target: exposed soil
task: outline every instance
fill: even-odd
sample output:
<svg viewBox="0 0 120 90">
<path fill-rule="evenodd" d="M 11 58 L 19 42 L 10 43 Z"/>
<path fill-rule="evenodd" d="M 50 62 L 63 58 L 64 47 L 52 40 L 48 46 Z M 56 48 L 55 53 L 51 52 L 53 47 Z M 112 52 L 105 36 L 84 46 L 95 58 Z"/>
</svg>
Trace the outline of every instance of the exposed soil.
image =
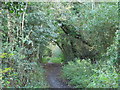
<svg viewBox="0 0 120 90">
<path fill-rule="evenodd" d="M 66 80 L 62 80 L 60 77 L 61 69 L 62 64 L 48 63 L 43 65 L 45 66 L 44 67 L 46 71 L 45 76 L 46 74 L 46 78 L 50 86 L 50 88 L 72 88 L 68 85 L 67 85 L 66 81 L 65 83 Z"/>
</svg>

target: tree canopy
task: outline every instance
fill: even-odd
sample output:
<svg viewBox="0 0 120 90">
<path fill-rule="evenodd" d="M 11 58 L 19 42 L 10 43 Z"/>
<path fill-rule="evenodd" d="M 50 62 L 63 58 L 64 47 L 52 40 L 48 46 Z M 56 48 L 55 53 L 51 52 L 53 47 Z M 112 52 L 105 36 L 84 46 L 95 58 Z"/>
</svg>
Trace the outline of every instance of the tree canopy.
<svg viewBox="0 0 120 90">
<path fill-rule="evenodd" d="M 54 2 L 56 3 L 48 2 L 41 2 L 37 3 L 33 2 L 0 2 L 0 26 L 1 24 L 0 31 L 0 58 L 2 58 L 1 63 L 2 63 L 4 68 L 13 67 L 16 71 L 17 69 L 19 70 L 15 72 L 23 72 L 17 67 L 21 67 L 22 63 L 28 62 L 32 64 L 32 63 L 37 62 L 35 63 L 41 64 L 46 56 L 50 57 L 52 47 L 51 49 L 49 46 L 50 44 L 57 45 L 60 49 L 62 53 L 63 60 L 61 60 L 65 63 L 68 63 L 68 61 L 75 61 L 77 57 L 77 59 L 90 59 L 91 63 L 96 63 L 101 60 L 104 61 L 110 61 L 119 68 L 119 58 L 120 60 L 119 53 L 119 45 L 120 41 L 119 36 L 120 36 L 119 23 L 119 3 L 116 2 L 112 3 L 108 2 L 104 3 L 100 2 L 95 2 L 91 3 L 85 2 L 79 3 L 81 2 L 69 2 L 71 3 L 63 2 Z M 20 77 L 23 78 L 23 76 L 19 74 Z M 20 85 L 22 86 L 23 85 L 24 87 L 24 83 Z M 25 70 L 24 66 L 23 67 Z"/>
</svg>

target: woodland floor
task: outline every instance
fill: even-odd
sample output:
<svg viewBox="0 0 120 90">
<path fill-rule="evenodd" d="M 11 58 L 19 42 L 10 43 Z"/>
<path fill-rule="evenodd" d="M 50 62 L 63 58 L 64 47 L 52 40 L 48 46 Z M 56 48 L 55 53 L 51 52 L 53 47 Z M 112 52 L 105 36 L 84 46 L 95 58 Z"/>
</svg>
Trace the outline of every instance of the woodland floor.
<svg viewBox="0 0 120 90">
<path fill-rule="evenodd" d="M 60 76 L 61 71 L 61 67 L 62 65 L 61 64 L 51 63 L 46 63 L 48 64 L 44 64 L 44 67 L 46 71 L 45 73 L 46 77 L 46 81 L 47 79 L 49 86 L 50 84 L 50 88 L 72 88 L 67 84 L 66 80 L 63 80 Z"/>
</svg>

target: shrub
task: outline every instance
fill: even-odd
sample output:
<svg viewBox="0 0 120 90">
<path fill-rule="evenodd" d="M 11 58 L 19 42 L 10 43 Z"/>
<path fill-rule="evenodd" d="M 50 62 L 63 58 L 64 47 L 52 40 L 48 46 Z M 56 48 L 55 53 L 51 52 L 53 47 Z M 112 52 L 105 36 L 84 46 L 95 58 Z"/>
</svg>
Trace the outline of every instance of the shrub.
<svg viewBox="0 0 120 90">
<path fill-rule="evenodd" d="M 97 64 L 95 68 L 94 66 L 93 72 L 94 70 L 94 74 L 88 79 L 91 81 L 87 87 L 90 88 L 117 88 L 118 86 L 118 73 L 116 71 L 116 67 L 112 65 L 110 61 L 106 61 L 108 62 L 100 62 L 98 66 Z"/>
<path fill-rule="evenodd" d="M 69 84 L 73 85 L 78 88 L 86 88 L 84 87 L 91 88 L 117 88 L 118 86 L 118 73 L 116 71 L 116 67 L 115 67 L 109 64 L 112 62 L 105 62 L 107 63 L 99 61 L 99 63 L 97 64 L 92 65 L 94 64 L 90 64 L 92 63 L 88 60 L 77 60 L 74 62 L 72 61 L 68 63 L 69 64 L 63 66 L 62 74 L 63 78 L 65 78 L 69 80 L 70 81 Z"/>
<path fill-rule="evenodd" d="M 15 87 L 16 88 L 22 87 L 27 88 L 47 88 L 49 87 L 46 81 L 45 80 L 44 73 L 43 75 L 44 71 L 43 68 L 35 62 L 31 62 L 27 60 L 20 60 L 13 65 L 14 66 L 8 67 L 7 62 L 9 62 L 10 62 L 9 58 L 12 58 L 10 57 L 14 55 L 15 54 L 1 53 L 0 55 L 0 59 L 1 57 L 4 63 L 1 64 L 5 66 L 2 66 L 2 69 L 0 69 L 0 81 L 2 85 L 3 88 Z M 8 61 L 6 62 L 4 61 Z M 16 65 L 18 66 L 15 66 Z"/>
<path fill-rule="evenodd" d="M 90 82 L 89 80 L 88 82 L 89 77 L 92 76 L 93 72 L 92 70 L 93 66 L 91 64 L 90 60 L 86 61 L 87 60 L 77 60 L 74 62 L 71 61 L 68 63 L 69 64 L 64 66 L 62 72 L 63 70 L 63 77 L 64 77 L 70 80 L 70 84 L 75 86 L 76 87 L 82 87 L 82 88 L 87 86 Z"/>
<path fill-rule="evenodd" d="M 117 30 L 115 34 L 114 41 L 112 45 L 107 49 L 107 52 L 104 57 L 106 57 L 106 59 L 110 60 L 112 63 L 117 65 L 117 67 L 120 62 L 119 58 L 120 60 L 119 52 L 120 54 L 119 48 L 120 50 L 120 37 L 119 39 L 120 35 L 120 30 Z"/>
<path fill-rule="evenodd" d="M 28 65 L 26 65 L 24 70 L 28 71 L 25 73 L 25 77 L 28 79 L 28 83 L 26 83 L 25 88 L 48 88 L 49 86 L 46 81 L 45 79 L 44 72 L 43 68 L 36 63 L 32 62 L 34 63 L 28 63 Z"/>
</svg>

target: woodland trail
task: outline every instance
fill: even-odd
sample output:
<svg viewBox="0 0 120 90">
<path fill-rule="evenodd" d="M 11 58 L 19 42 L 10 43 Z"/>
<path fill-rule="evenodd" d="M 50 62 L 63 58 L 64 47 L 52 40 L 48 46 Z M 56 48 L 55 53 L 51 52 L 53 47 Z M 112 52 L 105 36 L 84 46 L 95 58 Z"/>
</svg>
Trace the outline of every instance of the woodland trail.
<svg viewBox="0 0 120 90">
<path fill-rule="evenodd" d="M 46 73 L 46 78 L 50 86 L 50 88 L 72 88 L 66 84 L 65 81 L 64 81 L 60 78 L 61 66 L 63 65 L 59 64 L 51 63 L 46 63 L 48 64 L 44 64 L 44 67 L 46 71 L 45 75 Z"/>
</svg>

